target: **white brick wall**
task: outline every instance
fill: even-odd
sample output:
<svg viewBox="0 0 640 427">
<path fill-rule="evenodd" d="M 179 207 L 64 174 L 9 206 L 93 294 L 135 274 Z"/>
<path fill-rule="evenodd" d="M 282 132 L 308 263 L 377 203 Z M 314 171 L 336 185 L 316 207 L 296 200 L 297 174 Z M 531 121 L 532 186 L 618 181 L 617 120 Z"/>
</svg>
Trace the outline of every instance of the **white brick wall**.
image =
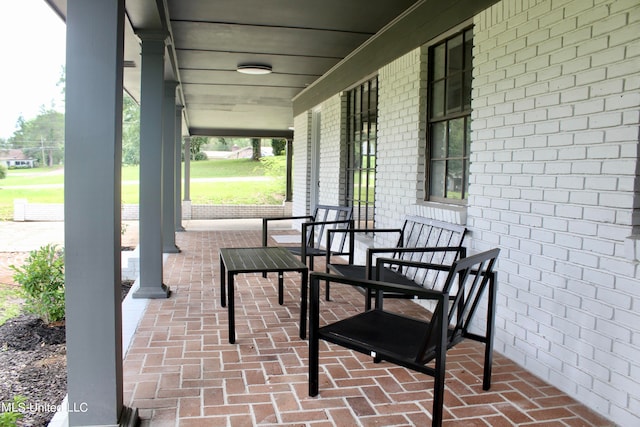
<svg viewBox="0 0 640 427">
<path fill-rule="evenodd" d="M 622 426 L 640 426 L 640 268 L 635 250 L 637 239 L 628 239 L 638 224 L 638 172 L 638 132 L 640 101 L 640 3 L 636 0 L 594 0 L 537 1 L 505 0 L 475 17 L 471 176 L 468 219 L 475 247 L 502 246 L 500 266 L 501 278 L 496 349 Z"/>
<path fill-rule="evenodd" d="M 336 95 L 321 103 L 321 146 L 319 176 L 320 183 L 319 190 L 319 203 L 329 205 L 340 205 L 344 204 L 344 180 L 346 160 L 346 154 L 341 143 L 344 139 L 345 131 L 342 116 L 344 109 L 344 103 L 341 95 Z"/>
<path fill-rule="evenodd" d="M 311 131 L 311 112 L 294 117 L 294 129 L 293 150 L 294 156 L 292 178 L 293 182 L 292 211 L 293 215 L 299 216 L 308 214 L 307 208 L 309 205 L 309 187 Z"/>
<path fill-rule="evenodd" d="M 415 204 L 423 190 L 425 130 L 424 125 L 426 99 L 424 66 L 426 52 L 416 49 L 382 68 L 378 76 L 378 135 L 376 159 L 376 187 L 375 218 L 377 227 L 399 227 L 406 215 L 411 213 L 411 207 Z M 381 245 L 396 244 L 392 241 L 384 241 L 385 236 L 379 235 Z"/>
<path fill-rule="evenodd" d="M 501 246 L 497 350 L 622 426 L 640 425 L 640 192 L 639 162 L 640 84 L 640 3 L 636 0 L 504 0 L 475 17 L 471 173 L 469 206 L 459 208 L 423 202 L 427 47 L 407 53 L 380 70 L 376 194 L 376 220 L 378 226 L 397 226 L 408 213 L 469 225 L 475 250 Z M 335 177 L 341 122 L 338 94 L 322 104 L 321 200 L 330 202 L 341 186 Z M 296 120 L 296 138 L 300 129 L 309 131 Z"/>
</svg>

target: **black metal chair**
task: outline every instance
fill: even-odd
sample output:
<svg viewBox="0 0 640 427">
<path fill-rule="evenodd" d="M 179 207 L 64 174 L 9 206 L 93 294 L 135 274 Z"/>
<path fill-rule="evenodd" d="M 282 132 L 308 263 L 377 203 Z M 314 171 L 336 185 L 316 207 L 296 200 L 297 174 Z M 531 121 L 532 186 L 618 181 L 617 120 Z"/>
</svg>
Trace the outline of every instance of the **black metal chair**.
<svg viewBox="0 0 640 427">
<path fill-rule="evenodd" d="M 345 206 L 319 205 L 315 208 L 313 215 L 269 218 L 263 218 L 262 242 L 263 246 L 267 246 L 269 233 L 268 226 L 270 222 L 284 220 L 307 220 L 302 223 L 301 240 L 299 245 L 286 247 L 290 252 L 301 257 L 302 263 L 308 263 L 310 270 L 314 271 L 314 257 L 326 257 L 328 253 L 332 255 L 341 255 L 346 254 L 348 235 L 343 234 L 337 238 L 327 236 L 329 230 L 345 229 L 353 228 L 352 213 L 354 208 Z"/>
<path fill-rule="evenodd" d="M 460 256 L 464 256 L 464 252 L 455 252 L 461 248 L 467 232 L 466 227 L 418 216 L 407 216 L 401 228 L 392 228 L 365 230 L 358 229 L 338 230 L 330 230 L 327 234 L 327 239 L 335 240 L 335 235 L 349 235 L 348 243 L 347 262 L 331 262 L 331 253 L 327 254 L 326 265 L 326 272 L 340 275 L 353 279 L 373 279 L 376 275 L 374 263 L 374 257 L 382 255 L 400 260 L 442 264 L 450 264 Z M 365 265 L 355 264 L 355 234 L 364 232 L 373 234 L 389 233 L 397 235 L 397 242 L 394 247 L 373 247 L 367 249 Z M 401 268 L 394 267 L 386 268 L 380 274 L 380 280 L 399 284 L 416 283 L 429 287 L 431 282 L 438 280 L 440 273 L 420 274 L 420 270 L 411 268 Z M 371 307 L 372 292 L 366 292 L 365 303 L 366 310 Z M 386 295 L 389 297 L 406 298 L 404 294 L 395 293 Z M 327 285 L 326 297 L 328 301 L 330 285 Z M 445 248 L 445 251 L 433 250 L 433 248 Z"/>
<path fill-rule="evenodd" d="M 309 328 L 309 396 L 317 396 L 319 391 L 319 339 L 372 356 L 375 362 L 387 361 L 434 377 L 432 426 L 440 426 L 442 422 L 446 365 L 446 351 L 465 339 L 471 339 L 485 344 L 483 390 L 489 390 L 491 383 L 492 356 L 497 284 L 494 267 L 500 249 L 494 249 L 457 260 L 451 265 L 430 264 L 386 258 L 377 259 L 377 267 L 394 265 L 447 272 L 446 280 L 439 286 L 428 289 L 418 285 L 397 284 L 375 280 L 354 280 L 346 277 L 321 273 L 311 273 Z M 320 281 L 326 281 L 371 289 L 376 295 L 375 308 L 320 327 Z M 435 307 L 432 313 L 421 318 L 408 317 L 385 309 L 383 305 L 385 292 L 400 293 L 434 301 Z M 484 300 L 486 305 L 486 322 L 484 335 L 470 333 L 469 326 Z M 488 291 L 487 299 L 483 299 L 484 290 Z"/>
</svg>

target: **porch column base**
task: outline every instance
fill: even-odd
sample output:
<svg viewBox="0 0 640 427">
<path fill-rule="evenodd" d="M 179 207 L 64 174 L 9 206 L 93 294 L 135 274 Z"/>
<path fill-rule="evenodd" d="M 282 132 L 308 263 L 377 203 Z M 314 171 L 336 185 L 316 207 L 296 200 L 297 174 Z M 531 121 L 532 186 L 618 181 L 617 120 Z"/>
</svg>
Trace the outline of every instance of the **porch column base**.
<svg viewBox="0 0 640 427">
<path fill-rule="evenodd" d="M 121 416 L 119 422 L 118 427 L 134 427 L 138 426 L 140 421 L 137 409 L 128 407 L 123 407 Z"/>
<path fill-rule="evenodd" d="M 170 288 L 163 284 L 159 287 L 153 286 L 145 286 L 141 284 L 138 289 L 132 294 L 132 298 L 162 299 L 170 298 L 169 297 L 171 293 Z"/>
<path fill-rule="evenodd" d="M 176 245 L 174 244 L 172 244 L 165 248 L 163 248 L 163 253 L 181 253 L 181 252 L 180 248 Z"/>
</svg>

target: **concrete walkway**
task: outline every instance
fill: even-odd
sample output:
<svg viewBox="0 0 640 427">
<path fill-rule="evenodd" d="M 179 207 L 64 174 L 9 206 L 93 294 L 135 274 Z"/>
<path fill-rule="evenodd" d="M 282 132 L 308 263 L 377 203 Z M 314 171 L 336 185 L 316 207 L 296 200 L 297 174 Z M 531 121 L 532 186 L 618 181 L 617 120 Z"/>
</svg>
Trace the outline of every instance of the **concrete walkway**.
<svg viewBox="0 0 640 427">
<path fill-rule="evenodd" d="M 42 222 L 24 222 L 0 221 L 0 252 L 28 252 L 50 243 L 64 245 L 64 222 L 60 221 Z M 262 219 L 223 219 L 219 220 L 183 220 L 183 225 L 187 231 L 215 230 L 261 230 L 262 224 Z M 126 221 L 126 230 L 122 238 L 122 244 L 126 246 L 135 246 L 138 242 L 138 221 Z M 283 229 L 291 229 L 291 221 L 283 221 L 274 226 Z"/>
</svg>

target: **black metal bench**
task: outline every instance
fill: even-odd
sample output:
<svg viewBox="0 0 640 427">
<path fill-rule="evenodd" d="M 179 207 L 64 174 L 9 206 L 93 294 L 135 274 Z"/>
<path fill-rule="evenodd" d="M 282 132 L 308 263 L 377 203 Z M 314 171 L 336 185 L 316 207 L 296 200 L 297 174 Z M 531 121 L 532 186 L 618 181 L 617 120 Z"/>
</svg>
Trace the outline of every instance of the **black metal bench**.
<svg viewBox="0 0 640 427">
<path fill-rule="evenodd" d="M 332 230 L 327 233 L 327 239 L 335 240 L 334 234 L 339 233 L 349 236 L 348 241 L 347 262 L 332 262 L 333 253 L 328 253 L 326 257 L 326 272 L 341 275 L 351 279 L 371 279 L 376 277 L 376 268 L 374 264 L 374 258 L 384 254 L 389 257 L 399 260 L 451 265 L 458 253 L 450 251 L 434 251 L 430 248 L 442 247 L 461 248 L 467 231 L 466 227 L 418 216 L 407 216 L 401 228 Z M 438 272 L 425 273 L 421 270 L 410 267 L 395 267 L 385 268 L 379 273 L 380 280 L 411 286 L 424 286 L 443 279 L 443 275 Z M 357 233 L 379 234 L 384 233 L 398 234 L 396 247 L 375 247 L 367 249 L 365 265 L 354 264 L 355 254 L 355 237 Z M 366 291 L 365 308 L 370 308 L 373 295 L 370 291 Z M 407 298 L 405 294 L 387 294 L 387 297 Z M 330 284 L 326 288 L 326 299 L 329 300 Z"/>
<path fill-rule="evenodd" d="M 302 262 L 306 264 L 308 260 L 310 270 L 314 270 L 314 258 L 327 256 L 329 251 L 333 256 L 345 254 L 347 236 L 343 235 L 336 240 L 328 237 L 328 232 L 332 230 L 353 228 L 352 213 L 353 207 L 325 205 L 317 205 L 313 215 L 263 218 L 262 237 L 262 243 L 264 247 L 268 246 L 269 231 L 268 226 L 271 221 L 292 220 L 306 220 L 302 223 L 301 238 L 301 244 L 294 246 L 286 246 L 287 250 L 300 257 Z M 327 248 L 332 249 L 327 252 Z"/>
<path fill-rule="evenodd" d="M 483 380 L 483 390 L 489 390 L 491 383 L 492 357 L 497 285 L 496 274 L 493 270 L 500 249 L 494 249 L 454 261 L 452 266 L 413 262 L 381 257 L 376 263 L 377 267 L 404 266 L 447 273 L 441 287 L 426 288 L 371 280 L 356 280 L 341 276 L 319 273 L 311 273 L 309 325 L 309 396 L 317 396 L 319 391 L 319 340 L 324 340 L 372 356 L 376 363 L 384 360 L 434 377 L 432 420 L 432 426 L 440 426 L 442 422 L 447 350 L 465 339 L 475 340 L 485 344 Z M 320 281 L 325 281 L 366 288 L 377 294 L 375 308 L 320 327 Z M 425 316 L 420 318 L 397 314 L 385 309 L 382 296 L 388 292 L 414 296 L 433 301 L 436 306 L 430 317 L 425 309 Z M 468 329 L 483 300 L 486 301 L 486 325 L 484 335 L 471 333 Z M 484 290 L 488 290 L 487 299 L 482 298 Z"/>
</svg>

